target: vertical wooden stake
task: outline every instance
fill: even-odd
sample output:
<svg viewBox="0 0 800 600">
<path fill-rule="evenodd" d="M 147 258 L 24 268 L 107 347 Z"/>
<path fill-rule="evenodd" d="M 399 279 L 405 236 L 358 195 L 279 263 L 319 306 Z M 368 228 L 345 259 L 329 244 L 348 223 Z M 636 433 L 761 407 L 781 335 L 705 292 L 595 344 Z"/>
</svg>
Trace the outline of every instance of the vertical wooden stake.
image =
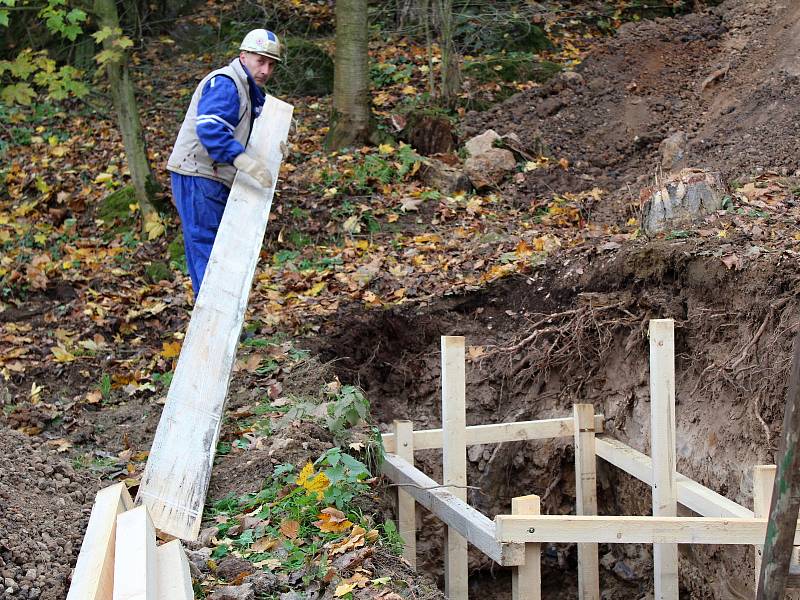
<svg viewBox="0 0 800 600">
<path fill-rule="evenodd" d="M 653 468 L 652 498 L 653 502 L 653 516 L 677 516 L 675 415 L 674 323 L 672 319 L 650 320 L 649 328 L 650 344 L 651 445 L 651 452 Z M 653 544 L 655 600 L 678 600 L 678 549 L 676 544 Z"/>
<path fill-rule="evenodd" d="M 512 569 L 512 600 L 541 600 L 541 551 L 540 544 L 529 543 L 525 547 L 525 564 Z M 540 498 L 535 495 L 512 498 L 512 515 L 540 515 Z"/>
<path fill-rule="evenodd" d="M 441 341 L 442 363 L 442 416 L 443 438 L 443 485 L 455 486 L 449 489 L 453 495 L 466 501 L 466 419 L 465 396 L 465 339 L 460 336 L 442 336 Z M 468 596 L 468 560 L 466 540 L 454 530 L 448 528 L 445 558 L 445 594 L 449 600 L 466 600 Z"/>
<path fill-rule="evenodd" d="M 753 467 L 753 507 L 754 517 L 761 518 L 768 518 L 775 475 L 777 467 L 774 465 L 757 465 Z M 755 588 L 757 589 L 760 576 L 762 558 L 763 554 L 763 545 L 754 545 Z"/>
<path fill-rule="evenodd" d="M 575 423 L 575 465 L 576 487 L 576 515 L 597 515 L 595 437 L 594 412 L 592 404 L 575 404 L 573 408 L 573 416 Z M 599 577 L 598 543 L 580 543 L 578 548 L 579 600 L 600 600 Z"/>
<path fill-rule="evenodd" d="M 398 498 L 397 502 L 398 512 L 398 530 L 404 542 L 403 556 L 414 569 L 416 569 L 416 531 L 415 502 L 412 496 L 398 486 Z M 413 422 L 409 420 L 394 420 L 393 425 L 397 455 L 413 466 L 414 460 Z"/>
</svg>

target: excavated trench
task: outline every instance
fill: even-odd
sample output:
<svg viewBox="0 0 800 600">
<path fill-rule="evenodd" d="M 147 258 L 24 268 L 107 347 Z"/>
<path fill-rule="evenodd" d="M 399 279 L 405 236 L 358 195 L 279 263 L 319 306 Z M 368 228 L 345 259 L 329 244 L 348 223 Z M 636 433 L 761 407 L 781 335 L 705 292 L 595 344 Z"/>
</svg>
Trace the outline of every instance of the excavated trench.
<svg viewBox="0 0 800 600">
<path fill-rule="evenodd" d="M 467 425 L 569 416 L 574 402 L 588 402 L 605 415 L 607 433 L 649 454 L 648 319 L 673 317 L 676 323 L 677 419 L 677 470 L 745 506 L 752 507 L 752 465 L 771 463 L 780 430 L 792 335 L 800 317 L 797 295 L 800 266 L 778 253 L 755 254 L 741 270 L 729 270 L 703 241 L 666 241 L 634 244 L 615 253 L 588 253 L 560 256 L 529 276 L 505 280 L 479 292 L 445 299 L 415 311 L 374 311 L 343 319 L 324 337 L 323 355 L 333 360 L 341 380 L 356 383 L 367 391 L 375 417 L 387 427 L 394 418 L 412 418 L 416 429 L 440 427 L 439 344 L 440 335 L 465 335 L 467 344 Z M 471 447 L 468 454 L 469 482 L 469 502 L 488 516 L 510 512 L 511 497 L 534 493 L 541 497 L 543 514 L 574 513 L 575 487 L 571 439 Z M 680 546 L 682 597 L 727 599 L 752 596 L 752 549 L 741 546 Z M 607 598 L 640 599 L 653 589 L 651 546 L 631 545 L 600 545 L 601 586 Z M 600 515 L 645 515 L 651 512 L 649 488 L 601 460 L 598 464 L 598 498 Z M 543 593 L 546 598 L 575 598 L 577 586 L 577 551 L 575 545 L 550 545 L 543 552 Z M 470 551 L 472 597 L 510 598 L 510 575 L 476 551 Z M 442 577 L 441 523 L 422 509 L 418 514 L 418 568 Z M 418 464 L 434 479 L 441 477 L 441 452 L 428 451 L 417 454 Z"/>
</svg>

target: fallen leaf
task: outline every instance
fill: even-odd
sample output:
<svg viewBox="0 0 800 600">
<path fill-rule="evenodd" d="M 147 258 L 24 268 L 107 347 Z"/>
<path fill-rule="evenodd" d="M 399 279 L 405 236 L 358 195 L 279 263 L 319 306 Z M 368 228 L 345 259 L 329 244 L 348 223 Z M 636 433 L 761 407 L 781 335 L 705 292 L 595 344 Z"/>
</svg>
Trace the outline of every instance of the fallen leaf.
<svg viewBox="0 0 800 600">
<path fill-rule="evenodd" d="M 280 531 L 288 538 L 293 540 L 297 538 L 299 531 L 300 523 L 295 520 L 284 520 L 280 525 Z"/>
</svg>

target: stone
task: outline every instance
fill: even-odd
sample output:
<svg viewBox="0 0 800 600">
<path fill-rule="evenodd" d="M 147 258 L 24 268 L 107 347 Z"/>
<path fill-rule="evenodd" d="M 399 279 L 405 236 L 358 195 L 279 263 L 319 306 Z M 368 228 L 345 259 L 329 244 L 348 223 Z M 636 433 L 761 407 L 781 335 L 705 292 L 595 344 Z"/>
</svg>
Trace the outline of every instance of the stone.
<svg viewBox="0 0 800 600">
<path fill-rule="evenodd" d="M 432 188 L 446 195 L 451 195 L 460 192 L 469 192 L 472 188 L 469 177 L 460 169 L 433 158 L 426 158 L 422 163 L 420 171 L 420 178 L 423 183 Z"/>
<path fill-rule="evenodd" d="M 231 582 L 243 574 L 248 575 L 253 573 L 256 570 L 252 563 L 244 559 L 233 556 L 227 556 L 219 561 L 216 571 L 216 576 Z"/>
<path fill-rule="evenodd" d="M 666 172 L 672 172 L 685 166 L 685 162 L 688 140 L 687 133 L 683 131 L 679 131 L 666 138 L 660 143 L 659 148 L 662 169 Z"/>
<path fill-rule="evenodd" d="M 483 454 L 483 445 L 474 445 L 469 447 L 467 451 L 468 459 L 472 462 L 478 462 Z"/>
<path fill-rule="evenodd" d="M 619 561 L 614 565 L 613 572 L 616 576 L 624 581 L 629 581 L 627 582 L 635 581 L 639 579 L 639 577 L 628 564 L 624 561 Z"/>
<path fill-rule="evenodd" d="M 211 554 L 211 548 L 202 548 L 196 551 L 189 549 L 184 550 L 191 568 L 202 574 L 210 572 L 210 568 L 208 564 Z"/>
<path fill-rule="evenodd" d="M 501 137 L 496 131 L 489 129 L 483 133 L 468 140 L 465 145 L 468 157 L 477 157 L 493 149 L 495 142 L 501 139 Z"/>
<path fill-rule="evenodd" d="M 642 228 L 647 235 L 652 235 L 666 229 L 676 229 L 689 226 L 696 220 L 705 215 L 721 209 L 726 191 L 719 173 L 701 169 L 683 169 L 676 174 L 671 175 L 655 187 L 642 190 L 640 197 L 643 209 Z"/>
<path fill-rule="evenodd" d="M 510 172 L 516 168 L 516 161 L 513 153 L 507 149 L 494 148 L 477 156 L 468 158 L 465 164 L 465 171 L 474 187 L 479 190 L 498 185 L 506 176 Z"/>
<path fill-rule="evenodd" d="M 263 596 L 274 594 L 280 587 L 281 583 L 278 577 L 273 573 L 261 571 L 257 571 L 244 579 L 243 583 L 252 585 L 256 595 Z"/>
<path fill-rule="evenodd" d="M 247 583 L 236 586 L 221 586 L 216 588 L 213 593 L 209 596 L 209 600 L 255 600 L 255 592 L 252 583 Z"/>
</svg>

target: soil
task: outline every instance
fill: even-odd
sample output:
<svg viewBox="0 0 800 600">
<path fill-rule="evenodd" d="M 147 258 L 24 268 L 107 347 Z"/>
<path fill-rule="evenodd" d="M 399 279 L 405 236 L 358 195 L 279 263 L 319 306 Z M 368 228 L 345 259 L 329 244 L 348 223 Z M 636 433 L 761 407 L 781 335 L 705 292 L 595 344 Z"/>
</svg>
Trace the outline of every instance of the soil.
<svg viewBox="0 0 800 600">
<path fill-rule="evenodd" d="M 65 597 L 70 574 L 78 554 L 95 492 L 101 487 L 100 482 L 74 470 L 69 462 L 57 453 L 56 449 L 20 433 L 3 428 L 0 432 L 0 512 L 2 519 L 0 529 L 0 574 L 2 578 L 0 597 L 59 600 Z"/>
<path fill-rule="evenodd" d="M 610 192 L 613 203 L 600 211 L 617 220 L 628 204 L 638 205 L 639 191 L 659 173 L 659 143 L 680 130 L 688 135 L 687 166 L 718 169 L 728 181 L 769 168 L 790 175 L 800 170 L 800 142 L 795 125 L 799 118 L 800 68 L 796 59 L 800 50 L 800 6 L 787 0 L 777 2 L 729 0 L 705 12 L 624 25 L 615 37 L 595 46 L 574 73 L 565 73 L 545 86 L 523 92 L 485 112 L 468 114 L 461 129 L 467 138 L 491 128 L 502 134 L 516 133 L 531 148 L 543 143 L 554 158 L 569 160 L 569 168 L 555 166 L 526 173 L 523 182 L 506 183 L 503 193 L 517 195 L 521 204 L 566 191 L 578 192 L 598 186 Z"/>
<path fill-rule="evenodd" d="M 648 319 L 670 317 L 676 320 L 677 450 L 679 471 L 743 505 L 752 506 L 752 465 L 771 463 L 781 424 L 792 334 L 800 324 L 800 269 L 795 254 L 763 253 L 741 270 L 729 270 L 717 255 L 719 244 L 703 240 L 644 242 L 593 258 L 580 250 L 560 256 L 532 277 L 511 280 L 475 294 L 457 297 L 421 310 L 391 311 L 371 316 L 342 316 L 336 329 L 322 339 L 343 381 L 358 382 L 372 399 L 373 410 L 386 427 L 394 418 L 412 418 L 417 429 L 440 427 L 439 372 L 439 335 L 464 335 L 471 350 L 467 373 L 468 425 L 568 416 L 574 402 L 588 402 L 605 415 L 607 433 L 641 451 L 649 453 Z M 575 503 L 573 456 L 570 439 L 476 447 L 469 450 L 470 478 L 469 502 L 489 516 L 509 512 L 511 497 L 533 493 L 541 495 L 544 514 L 572 513 Z M 681 585 L 690 598 L 752 598 L 752 551 L 746 547 L 682 547 Z M 616 598 L 639 598 L 650 590 L 651 560 L 649 547 L 601 546 L 604 568 L 602 586 Z M 598 491 L 601 514 L 649 514 L 649 488 L 601 462 Z M 432 518 L 420 515 L 421 559 L 425 569 L 440 573 L 440 528 Z M 545 572 L 575 569 L 575 547 L 548 547 L 544 560 Z M 441 477 L 441 454 L 419 454 L 419 464 L 434 478 Z M 574 598 L 575 590 L 567 585 L 546 598 Z M 743 254 L 751 244 L 742 236 L 730 246 Z M 472 554 L 473 568 L 491 569 L 485 558 Z"/>
</svg>

